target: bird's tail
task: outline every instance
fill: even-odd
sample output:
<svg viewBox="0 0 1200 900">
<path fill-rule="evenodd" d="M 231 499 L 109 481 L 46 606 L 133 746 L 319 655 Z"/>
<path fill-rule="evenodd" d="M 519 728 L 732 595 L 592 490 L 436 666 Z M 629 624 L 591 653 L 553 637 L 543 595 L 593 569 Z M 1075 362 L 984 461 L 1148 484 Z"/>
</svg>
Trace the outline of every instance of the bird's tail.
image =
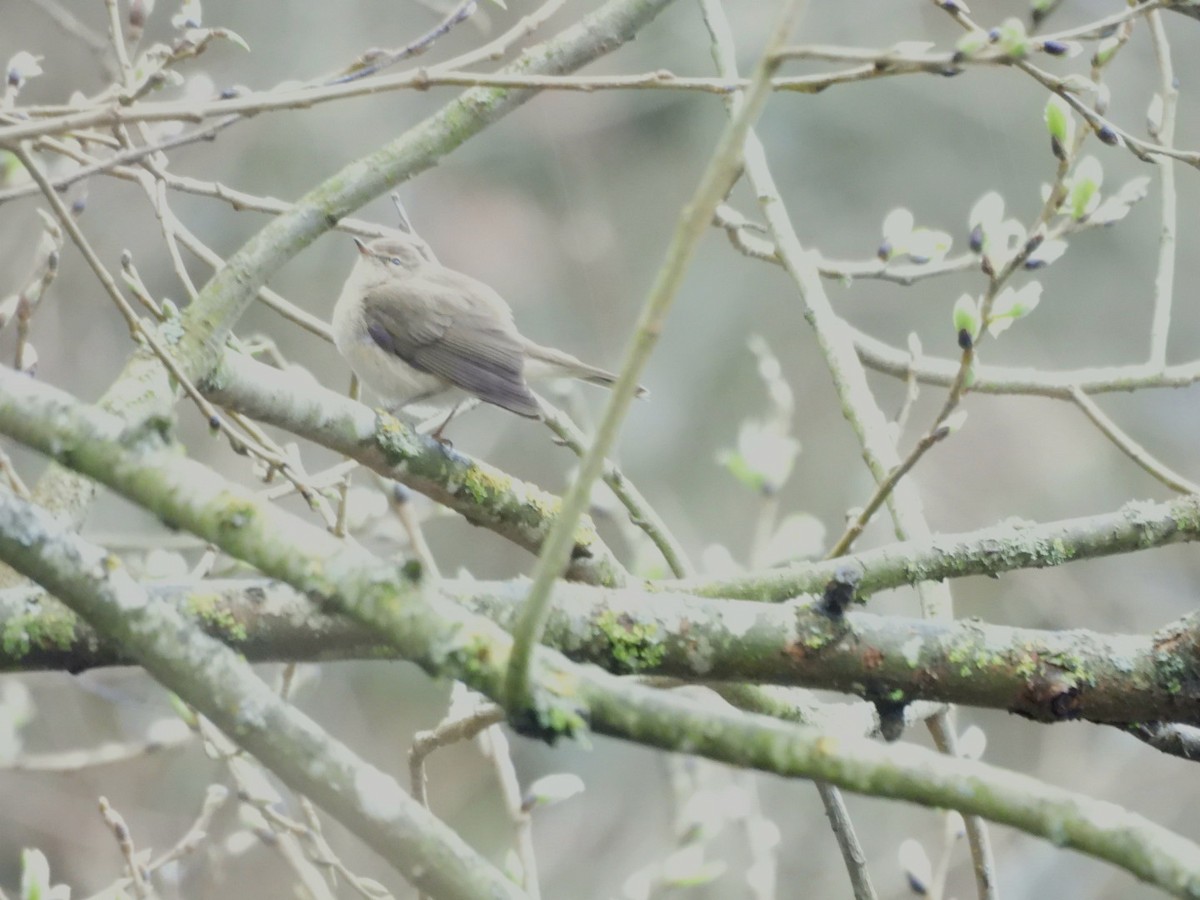
<svg viewBox="0 0 1200 900">
<path fill-rule="evenodd" d="M 587 364 L 564 352 L 526 341 L 526 378 L 530 380 L 554 377 L 573 377 L 599 386 L 610 387 L 616 382 L 617 375 L 604 369 Z M 645 387 L 639 385 L 636 397 L 646 397 L 649 393 Z"/>
</svg>

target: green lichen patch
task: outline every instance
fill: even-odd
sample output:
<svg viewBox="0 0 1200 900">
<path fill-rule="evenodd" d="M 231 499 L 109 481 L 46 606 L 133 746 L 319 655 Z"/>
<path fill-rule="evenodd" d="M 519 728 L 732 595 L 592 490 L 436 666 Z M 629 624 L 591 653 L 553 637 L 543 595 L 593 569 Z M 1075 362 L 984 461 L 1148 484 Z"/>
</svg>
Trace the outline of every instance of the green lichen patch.
<svg viewBox="0 0 1200 900">
<path fill-rule="evenodd" d="M 479 684 L 488 680 L 495 671 L 507 665 L 507 660 L 502 660 L 497 664 L 494 651 L 494 643 L 485 635 L 471 633 L 460 636 L 453 647 L 448 651 L 445 663 L 448 669 L 463 673 L 460 679 L 469 684 Z"/>
<path fill-rule="evenodd" d="M 236 643 L 246 642 L 248 635 L 246 628 L 221 601 L 221 597 L 217 594 L 196 592 L 188 595 L 184 603 L 184 609 L 189 615 L 198 620 L 209 633 L 223 640 Z"/>
<path fill-rule="evenodd" d="M 375 437 L 377 444 L 390 466 L 400 466 L 421 455 L 422 449 L 420 440 L 413 430 L 384 410 L 377 410 Z"/>
<path fill-rule="evenodd" d="M 234 495 L 224 491 L 215 504 L 216 527 L 220 533 L 226 534 L 244 529 L 254 522 L 259 511 L 253 500 L 243 497 Z"/>
<path fill-rule="evenodd" d="M 503 473 L 478 464 L 471 464 L 463 477 L 463 487 L 477 503 L 482 503 L 497 496 L 507 494 L 512 486 L 512 478 Z"/>
<path fill-rule="evenodd" d="M 580 698 L 578 677 L 569 670 L 546 665 L 538 674 L 538 683 L 529 702 L 508 710 L 510 724 L 521 734 L 552 744 L 563 738 L 572 738 L 586 743 L 589 728 L 588 709 Z M 507 668 L 507 659 L 496 661 Z"/>
<path fill-rule="evenodd" d="M 539 489 L 530 488 L 527 493 L 527 503 L 541 519 L 548 520 L 557 516 L 561 509 L 562 502 L 560 498 Z"/>
<path fill-rule="evenodd" d="M 0 634 L 0 645 L 6 657 L 12 660 L 20 660 L 33 650 L 44 650 L 69 651 L 74 644 L 77 622 L 75 615 L 68 610 L 44 608 L 38 611 L 19 615 L 6 622 Z"/>
<path fill-rule="evenodd" d="M 606 610 L 595 619 L 596 630 L 605 642 L 608 656 L 611 662 L 611 670 L 622 675 L 657 668 L 662 662 L 666 652 L 664 644 L 657 637 L 659 629 L 655 623 L 637 622 L 628 616 L 619 614 L 611 610 Z"/>
</svg>

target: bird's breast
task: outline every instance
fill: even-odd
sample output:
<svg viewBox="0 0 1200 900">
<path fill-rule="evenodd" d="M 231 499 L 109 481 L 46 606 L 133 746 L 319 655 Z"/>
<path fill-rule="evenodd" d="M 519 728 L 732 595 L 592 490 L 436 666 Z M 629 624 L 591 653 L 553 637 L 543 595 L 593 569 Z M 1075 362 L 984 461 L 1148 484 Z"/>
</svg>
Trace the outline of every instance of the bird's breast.
<svg viewBox="0 0 1200 900">
<path fill-rule="evenodd" d="M 394 354 L 380 347 L 368 332 L 361 310 L 361 301 L 353 297 L 342 296 L 335 307 L 332 323 L 334 343 L 339 352 L 347 361 L 358 378 L 389 406 L 398 408 L 412 401 L 426 399 L 442 392 L 448 387 L 448 381 L 416 369 Z"/>
</svg>

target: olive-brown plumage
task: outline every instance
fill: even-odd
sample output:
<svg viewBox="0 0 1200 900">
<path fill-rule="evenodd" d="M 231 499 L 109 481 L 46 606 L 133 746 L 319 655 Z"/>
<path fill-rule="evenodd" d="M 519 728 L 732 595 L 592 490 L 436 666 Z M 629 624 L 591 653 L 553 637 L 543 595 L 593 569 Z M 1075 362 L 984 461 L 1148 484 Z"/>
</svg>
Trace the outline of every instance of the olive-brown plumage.
<svg viewBox="0 0 1200 900">
<path fill-rule="evenodd" d="M 616 376 L 557 350 L 536 344 L 518 333 L 509 306 L 494 290 L 482 282 L 431 260 L 416 241 L 404 238 L 381 238 L 366 244 L 356 240 L 360 256 L 334 308 L 333 325 L 335 345 L 359 377 L 393 409 L 416 404 L 456 407 L 467 394 L 529 418 L 541 418 L 541 410 L 528 381 L 567 376 L 611 386 Z"/>
</svg>

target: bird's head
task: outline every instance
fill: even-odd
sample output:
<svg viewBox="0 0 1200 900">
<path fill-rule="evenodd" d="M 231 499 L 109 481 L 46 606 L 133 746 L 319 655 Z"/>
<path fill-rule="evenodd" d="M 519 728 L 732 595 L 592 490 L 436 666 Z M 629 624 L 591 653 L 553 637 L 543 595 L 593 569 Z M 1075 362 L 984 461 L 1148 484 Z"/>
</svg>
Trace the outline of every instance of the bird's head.
<svg viewBox="0 0 1200 900">
<path fill-rule="evenodd" d="M 404 237 L 384 237 L 365 242 L 357 238 L 353 239 L 360 255 L 355 274 L 363 284 L 375 284 L 405 277 L 432 262 L 423 243 Z"/>
</svg>

